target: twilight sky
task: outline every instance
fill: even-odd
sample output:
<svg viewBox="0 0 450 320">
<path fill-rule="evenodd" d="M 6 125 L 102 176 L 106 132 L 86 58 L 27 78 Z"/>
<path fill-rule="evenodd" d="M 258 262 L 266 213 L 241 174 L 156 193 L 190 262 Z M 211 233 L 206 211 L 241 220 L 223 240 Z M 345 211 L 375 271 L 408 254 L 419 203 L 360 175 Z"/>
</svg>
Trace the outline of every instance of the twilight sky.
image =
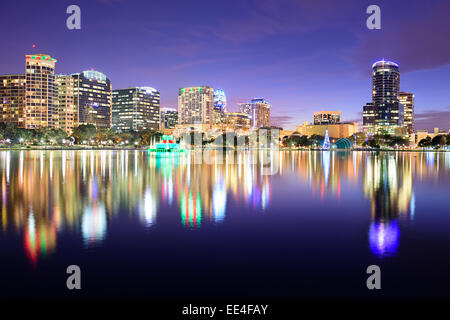
<svg viewBox="0 0 450 320">
<path fill-rule="evenodd" d="M 176 107 L 178 87 L 206 85 L 224 89 L 227 95 L 229 110 L 237 110 L 237 103 L 247 101 L 254 97 L 265 97 L 272 105 L 272 123 L 291 130 L 304 121 L 312 122 L 312 112 L 322 110 L 341 110 L 345 121 L 361 121 L 362 106 L 371 100 L 371 85 L 370 70 L 373 62 L 382 58 L 399 62 L 401 74 L 401 90 L 416 94 L 416 129 L 430 129 L 437 127 L 447 130 L 450 124 L 450 0 L 377 0 L 373 1 L 357 0 L 210 0 L 182 1 L 168 0 L 136 1 L 132 0 L 48 1 L 3 1 L 0 5 L 0 35 L 2 42 L 0 53 L 0 74 L 24 73 L 25 53 L 45 53 L 57 58 L 56 73 L 71 73 L 93 68 L 106 74 L 110 79 L 114 89 L 132 86 L 152 86 L 161 91 L 161 106 Z M 67 30 L 66 25 L 66 7 L 74 3 L 81 7 L 81 30 Z M 367 30 L 366 25 L 366 7 L 374 3 L 381 7 L 381 30 Z"/>
</svg>

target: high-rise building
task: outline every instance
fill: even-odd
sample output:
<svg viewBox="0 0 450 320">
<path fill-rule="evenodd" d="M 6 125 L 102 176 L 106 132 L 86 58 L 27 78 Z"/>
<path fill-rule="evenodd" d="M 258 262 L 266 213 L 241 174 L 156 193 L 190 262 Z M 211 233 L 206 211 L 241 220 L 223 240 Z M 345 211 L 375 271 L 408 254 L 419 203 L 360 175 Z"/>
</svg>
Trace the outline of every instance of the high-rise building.
<svg viewBox="0 0 450 320">
<path fill-rule="evenodd" d="M 339 111 L 320 111 L 318 112 L 314 112 L 313 115 L 314 119 L 314 123 L 315 125 L 324 124 L 336 124 L 340 123 L 341 119 L 341 112 Z"/>
<path fill-rule="evenodd" d="M 381 60 L 372 64 L 372 102 L 367 104 L 363 109 L 363 124 L 366 131 L 373 132 L 380 132 L 395 133 L 399 129 L 403 128 L 403 119 L 404 121 L 403 107 L 399 102 L 400 78 L 399 65 L 390 61 Z"/>
<path fill-rule="evenodd" d="M 210 126 L 214 124 L 213 103 L 213 88 L 208 86 L 202 86 L 200 87 L 188 87 L 179 89 L 178 100 L 178 123 L 183 125 L 190 124 L 205 124 Z"/>
<path fill-rule="evenodd" d="M 270 110 L 271 106 L 265 99 L 261 98 L 256 98 L 249 101 L 251 102 L 240 104 L 240 111 L 249 115 L 250 116 L 251 128 L 270 127 Z"/>
<path fill-rule="evenodd" d="M 158 130 L 160 125 L 160 94 L 158 90 L 150 87 L 134 87 L 130 88 L 113 90 L 112 95 L 112 127 L 117 130 L 122 131 L 140 131 L 148 129 Z"/>
<path fill-rule="evenodd" d="M 161 111 L 161 118 L 160 116 L 161 122 L 161 129 L 174 129 L 175 127 L 178 123 L 178 112 L 176 109 L 172 108 L 162 108 Z"/>
<path fill-rule="evenodd" d="M 366 130 L 369 130 L 375 126 L 375 119 L 376 109 L 374 104 L 372 103 L 367 103 L 363 108 L 363 125 Z"/>
<path fill-rule="evenodd" d="M 246 131 L 246 130 L 250 129 L 250 118 L 248 114 L 240 112 L 232 112 L 230 113 L 226 113 L 225 116 L 226 129 L 233 130 L 233 131 L 242 130 Z"/>
<path fill-rule="evenodd" d="M 213 100 L 214 100 L 213 106 L 214 110 L 213 109 L 214 115 L 214 124 L 221 124 L 225 122 L 225 114 L 227 111 L 227 103 L 226 96 L 224 90 L 220 89 L 216 89 L 214 92 L 214 96 Z"/>
<path fill-rule="evenodd" d="M 25 75 L 0 75 L 0 122 L 8 122 L 16 124 L 19 127 L 24 127 L 24 119 L 25 97 L 25 90 L 26 82 Z"/>
<path fill-rule="evenodd" d="M 56 79 L 58 91 L 57 107 L 58 115 L 58 123 L 57 127 L 64 130 L 70 134 L 77 125 L 75 121 L 76 117 L 75 115 L 76 111 L 74 97 L 74 78 L 69 75 L 57 75 Z"/>
<path fill-rule="evenodd" d="M 74 92 L 75 104 L 77 112 L 76 116 L 77 116 L 76 122 L 80 125 L 85 124 L 92 124 L 99 128 L 110 128 L 112 123 L 111 111 L 112 103 L 112 89 L 110 81 L 103 73 L 93 70 L 89 70 L 71 75 L 74 79 Z"/>
<path fill-rule="evenodd" d="M 399 95 L 399 102 L 403 105 L 404 113 L 404 125 L 408 134 L 408 135 L 412 135 L 414 132 L 414 125 L 415 121 L 414 116 L 414 93 L 400 92 Z"/>
<path fill-rule="evenodd" d="M 54 71 L 57 60 L 47 55 L 41 54 L 35 55 L 26 55 L 26 84 L 25 99 L 24 122 L 24 127 L 32 129 L 35 128 L 48 127 L 53 128 L 57 127 L 58 122 L 57 101 L 57 88 Z"/>
</svg>

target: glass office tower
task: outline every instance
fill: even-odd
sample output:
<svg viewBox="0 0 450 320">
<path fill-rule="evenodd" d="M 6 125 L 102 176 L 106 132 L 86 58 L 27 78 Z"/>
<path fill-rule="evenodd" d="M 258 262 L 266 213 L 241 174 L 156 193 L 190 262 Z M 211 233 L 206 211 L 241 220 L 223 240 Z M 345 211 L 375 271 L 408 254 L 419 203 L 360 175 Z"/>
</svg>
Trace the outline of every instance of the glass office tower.
<svg viewBox="0 0 450 320">
<path fill-rule="evenodd" d="M 251 127 L 254 128 L 266 127 L 270 127 L 270 112 L 271 106 L 268 101 L 262 98 L 256 98 L 249 101 L 251 102 L 240 104 L 240 112 L 248 114 L 251 120 Z"/>
<path fill-rule="evenodd" d="M 99 128 L 110 128 L 112 123 L 111 109 L 112 105 L 112 89 L 110 81 L 103 73 L 93 70 L 89 70 L 70 75 L 74 78 L 74 99 L 77 117 L 75 121 L 80 125 L 88 124 L 92 124 Z"/>
<path fill-rule="evenodd" d="M 130 88 L 113 90 L 112 99 L 112 127 L 119 131 L 140 131 L 148 129 L 158 130 L 160 125 L 160 92 L 154 88 L 148 87 L 134 87 Z"/>
<path fill-rule="evenodd" d="M 399 65 L 390 61 L 381 60 L 372 64 L 372 102 L 363 107 L 363 125 L 366 130 L 372 132 L 398 133 L 398 129 L 403 128 L 404 115 L 403 111 L 403 107 L 399 102 L 400 78 Z"/>
<path fill-rule="evenodd" d="M 178 112 L 176 109 L 172 108 L 162 108 L 161 111 L 161 129 L 174 129 L 175 127 L 178 123 Z"/>
</svg>

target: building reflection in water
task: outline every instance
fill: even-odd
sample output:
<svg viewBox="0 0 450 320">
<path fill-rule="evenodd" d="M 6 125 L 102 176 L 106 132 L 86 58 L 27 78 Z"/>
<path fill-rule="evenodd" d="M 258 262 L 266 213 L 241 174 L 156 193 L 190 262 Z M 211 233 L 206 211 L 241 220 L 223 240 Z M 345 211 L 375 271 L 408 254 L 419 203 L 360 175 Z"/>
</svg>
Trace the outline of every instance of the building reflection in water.
<svg viewBox="0 0 450 320">
<path fill-rule="evenodd" d="M 312 197 L 311 201 L 341 201 L 342 186 L 355 192 L 361 192 L 370 203 L 369 248 L 377 256 L 396 254 L 399 242 L 401 221 L 414 219 L 415 201 L 413 181 L 427 178 L 436 179 L 443 174 L 449 176 L 450 158 L 449 153 L 410 153 L 318 152 L 307 151 L 289 152 L 269 152 L 272 161 L 268 164 L 263 164 L 261 151 L 223 152 L 211 152 L 211 160 L 200 165 L 195 163 L 195 155 L 188 153 L 184 155 L 153 155 L 140 151 L 4 151 L 0 151 L 1 231 L 14 230 L 23 236 L 26 253 L 33 264 L 55 251 L 58 234 L 62 232 L 80 236 L 86 247 L 97 246 L 107 238 L 109 222 L 121 215 L 136 217 L 147 229 L 156 226 L 161 206 L 176 208 L 180 214 L 180 225 L 190 229 L 195 229 L 209 223 L 220 224 L 226 222 L 227 208 L 234 203 L 257 212 L 268 210 L 272 200 L 272 184 L 275 178 L 280 181 L 278 187 L 283 188 L 285 179 L 295 177 L 297 183 L 306 186 Z M 275 175 L 265 175 L 264 171 L 270 168 Z"/>
<path fill-rule="evenodd" d="M 369 232 L 369 242 L 370 248 L 375 256 L 391 256 L 396 254 L 399 243 L 400 230 L 398 220 L 402 219 L 406 220 L 414 217 L 414 206 L 410 206 L 413 201 L 413 188 L 412 159 L 410 155 L 403 153 L 390 153 L 386 154 L 372 154 L 366 157 L 363 180 L 364 196 L 371 201 L 371 219 L 372 221 Z"/>
</svg>

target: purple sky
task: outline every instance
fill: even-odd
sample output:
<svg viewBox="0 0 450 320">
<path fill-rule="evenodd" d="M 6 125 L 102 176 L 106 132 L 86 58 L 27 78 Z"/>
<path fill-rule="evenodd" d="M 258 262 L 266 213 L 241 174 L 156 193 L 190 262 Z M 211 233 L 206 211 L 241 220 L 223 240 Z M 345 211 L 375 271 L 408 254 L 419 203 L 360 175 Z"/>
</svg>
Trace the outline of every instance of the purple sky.
<svg viewBox="0 0 450 320">
<path fill-rule="evenodd" d="M 254 97 L 264 97 L 272 103 L 272 123 L 292 130 L 304 121 L 312 121 L 312 112 L 322 110 L 341 110 L 345 121 L 361 120 L 362 105 L 371 100 L 370 68 L 372 63 L 382 57 L 400 63 L 401 77 L 401 90 L 416 93 L 416 129 L 448 128 L 450 124 L 450 0 L 415 1 L 411 0 L 381 1 L 337 0 L 215 0 L 175 1 L 92 0 L 88 1 L 3 1 L 0 7 L 0 32 L 2 43 L 0 54 L 0 74 L 24 73 L 25 53 L 45 53 L 57 58 L 56 73 L 71 73 L 93 68 L 106 74 L 111 80 L 114 89 L 132 86 L 153 86 L 161 91 L 161 106 L 176 106 L 178 87 L 208 85 L 225 89 L 230 110 L 237 110 L 237 103 L 247 101 Z M 71 4 L 79 4 L 82 14 L 82 29 L 74 31 L 66 29 L 66 7 Z M 366 9 L 371 3 L 381 6 L 382 30 L 367 30 L 366 25 Z"/>
</svg>

